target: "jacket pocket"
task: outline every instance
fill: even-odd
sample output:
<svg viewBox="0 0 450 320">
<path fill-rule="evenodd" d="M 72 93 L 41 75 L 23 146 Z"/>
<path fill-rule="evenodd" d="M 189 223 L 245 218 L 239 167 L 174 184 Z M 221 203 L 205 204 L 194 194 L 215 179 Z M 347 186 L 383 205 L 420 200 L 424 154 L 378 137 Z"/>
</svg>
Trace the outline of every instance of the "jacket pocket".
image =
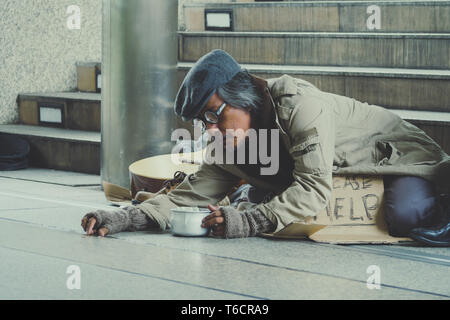
<svg viewBox="0 0 450 320">
<path fill-rule="evenodd" d="M 411 141 L 376 141 L 377 166 L 390 165 L 435 165 L 441 160 L 441 154 L 438 148 L 433 144 L 424 144 L 423 142 Z"/>
<path fill-rule="evenodd" d="M 376 145 L 377 147 L 377 165 L 379 166 L 396 164 L 396 163 L 402 155 L 402 153 L 395 147 L 393 143 L 386 141 L 377 141 Z"/>
<path fill-rule="evenodd" d="M 296 171 L 310 173 L 317 175 L 321 175 L 327 172 L 322 148 L 316 128 L 308 130 L 304 137 L 295 145 L 291 147 L 289 151 L 295 163 Z"/>
</svg>

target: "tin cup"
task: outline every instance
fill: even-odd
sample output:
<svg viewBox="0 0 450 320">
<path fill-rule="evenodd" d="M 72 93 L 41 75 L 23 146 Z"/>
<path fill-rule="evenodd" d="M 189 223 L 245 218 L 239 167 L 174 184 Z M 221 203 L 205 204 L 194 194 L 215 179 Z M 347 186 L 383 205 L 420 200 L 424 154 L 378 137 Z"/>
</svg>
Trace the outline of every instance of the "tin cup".
<svg viewBox="0 0 450 320">
<path fill-rule="evenodd" d="M 211 213 L 210 209 L 205 208 L 191 207 L 180 207 L 171 209 L 171 216 L 170 220 L 171 226 L 171 230 L 172 234 L 182 236 L 207 236 L 209 229 L 201 227 L 203 219 Z"/>
</svg>

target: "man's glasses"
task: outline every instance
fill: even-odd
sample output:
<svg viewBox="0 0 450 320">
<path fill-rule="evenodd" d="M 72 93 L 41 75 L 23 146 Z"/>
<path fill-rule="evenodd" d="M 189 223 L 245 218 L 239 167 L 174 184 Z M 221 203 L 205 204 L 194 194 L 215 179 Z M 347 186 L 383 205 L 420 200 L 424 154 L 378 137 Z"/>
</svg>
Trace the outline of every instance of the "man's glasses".
<svg viewBox="0 0 450 320">
<path fill-rule="evenodd" d="M 193 120 L 193 124 L 196 128 L 198 126 L 202 128 L 202 132 L 206 132 L 206 125 L 205 121 L 210 124 L 217 124 L 219 121 L 219 117 L 222 111 L 223 111 L 227 104 L 226 102 L 223 102 L 216 112 L 212 111 L 209 110 L 205 112 L 203 116 L 204 120 L 200 118 L 194 118 Z"/>
</svg>

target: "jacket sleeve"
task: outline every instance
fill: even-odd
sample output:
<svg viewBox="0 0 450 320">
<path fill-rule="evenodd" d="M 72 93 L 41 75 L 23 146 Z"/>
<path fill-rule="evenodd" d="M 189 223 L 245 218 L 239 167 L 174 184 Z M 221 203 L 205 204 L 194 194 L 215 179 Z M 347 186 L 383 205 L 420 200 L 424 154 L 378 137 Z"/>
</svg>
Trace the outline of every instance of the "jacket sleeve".
<svg viewBox="0 0 450 320">
<path fill-rule="evenodd" d="M 160 194 L 136 206 L 158 225 L 161 230 L 166 230 L 170 225 L 170 209 L 183 206 L 188 206 L 207 207 L 208 203 L 214 205 L 225 197 L 230 190 L 238 183 L 240 179 L 213 164 L 212 165 L 203 163 L 197 172 L 186 177 L 177 187 L 167 194 Z"/>
<path fill-rule="evenodd" d="M 262 203 L 257 206 L 271 221 L 277 224 L 275 233 L 293 221 L 301 221 L 313 216 L 325 208 L 331 198 L 332 186 L 332 170 L 335 141 L 335 125 L 333 108 L 324 101 L 317 97 L 303 97 L 295 96 L 285 103 L 293 106 L 290 116 L 285 119 L 287 130 L 291 143 L 290 153 L 294 160 L 293 181 L 289 187 L 266 203 Z"/>
</svg>

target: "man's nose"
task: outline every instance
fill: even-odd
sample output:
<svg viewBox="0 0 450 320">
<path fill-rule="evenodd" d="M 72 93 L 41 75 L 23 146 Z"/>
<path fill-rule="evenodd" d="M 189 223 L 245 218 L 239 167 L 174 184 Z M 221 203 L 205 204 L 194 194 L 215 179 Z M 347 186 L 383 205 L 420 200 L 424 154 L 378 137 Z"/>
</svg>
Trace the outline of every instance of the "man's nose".
<svg viewBox="0 0 450 320">
<path fill-rule="evenodd" d="M 211 137 L 220 137 L 220 135 L 224 136 L 219 128 L 218 124 L 208 124 L 210 123 L 206 124 L 206 130 L 207 134 Z"/>
<path fill-rule="evenodd" d="M 206 123 L 206 130 L 209 131 L 214 131 L 219 130 L 218 124 L 216 123 L 217 124 L 210 123 Z"/>
</svg>

